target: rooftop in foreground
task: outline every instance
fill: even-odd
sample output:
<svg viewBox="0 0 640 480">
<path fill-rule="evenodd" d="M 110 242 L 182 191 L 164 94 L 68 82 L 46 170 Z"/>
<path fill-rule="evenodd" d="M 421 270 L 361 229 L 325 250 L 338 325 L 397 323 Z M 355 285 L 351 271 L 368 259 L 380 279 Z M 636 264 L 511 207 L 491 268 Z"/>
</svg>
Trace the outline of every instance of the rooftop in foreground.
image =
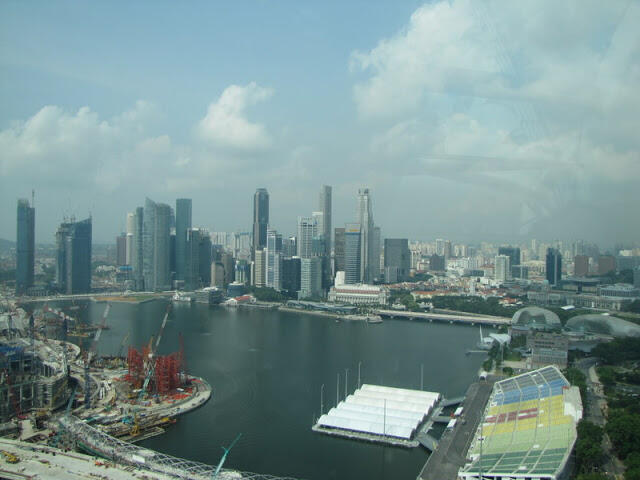
<svg viewBox="0 0 640 480">
<path fill-rule="evenodd" d="M 464 479 L 533 478 L 556 480 L 562 476 L 576 439 L 576 425 L 582 416 L 582 406 L 579 392 L 576 387 L 572 387 L 556 367 L 550 366 L 502 381 L 495 384 L 481 423 L 476 432 L 467 456 L 471 461 L 459 471 L 459 477 Z"/>
</svg>

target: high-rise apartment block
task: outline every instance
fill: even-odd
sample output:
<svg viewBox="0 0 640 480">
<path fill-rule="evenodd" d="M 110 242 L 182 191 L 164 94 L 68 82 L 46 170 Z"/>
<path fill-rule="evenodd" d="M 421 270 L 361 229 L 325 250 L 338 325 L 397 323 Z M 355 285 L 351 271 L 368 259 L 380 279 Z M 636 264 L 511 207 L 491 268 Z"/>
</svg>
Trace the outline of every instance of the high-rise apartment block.
<svg viewBox="0 0 640 480">
<path fill-rule="evenodd" d="M 90 293 L 91 285 L 92 218 L 77 222 L 73 221 L 61 224 L 56 234 L 57 255 L 56 270 L 56 282 L 60 291 L 69 294 Z"/>
<path fill-rule="evenodd" d="M 19 199 L 17 206 L 17 227 L 16 250 L 17 254 L 16 263 L 16 294 L 22 294 L 26 292 L 28 288 L 32 287 L 34 283 L 35 243 L 35 208 L 29 204 L 28 199 Z"/>
<path fill-rule="evenodd" d="M 511 278 L 510 271 L 511 264 L 510 266 L 511 257 L 507 255 L 496 255 L 494 263 L 494 277 L 497 282 L 501 283 L 505 282 Z"/>
</svg>

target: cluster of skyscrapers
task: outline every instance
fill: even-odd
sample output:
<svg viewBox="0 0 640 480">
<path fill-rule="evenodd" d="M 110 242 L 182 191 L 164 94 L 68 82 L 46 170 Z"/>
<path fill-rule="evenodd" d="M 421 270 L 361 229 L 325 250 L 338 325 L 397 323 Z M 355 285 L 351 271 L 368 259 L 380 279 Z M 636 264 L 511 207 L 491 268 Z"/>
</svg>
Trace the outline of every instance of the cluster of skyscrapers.
<svg viewBox="0 0 640 480">
<path fill-rule="evenodd" d="M 233 233 L 233 249 L 229 248 L 227 235 L 211 234 L 204 228 L 194 228 L 192 224 L 192 199 L 178 198 L 174 207 L 146 198 L 144 205 L 127 214 L 126 230 L 116 238 L 116 257 L 119 278 L 133 291 L 164 291 L 174 289 L 194 290 L 211 286 L 225 287 L 232 282 L 270 288 L 297 298 L 323 298 L 340 270 L 345 274 L 338 277 L 346 284 L 371 284 L 385 279 L 388 283 L 408 279 L 411 259 L 407 239 L 385 239 L 383 260 L 380 228 L 374 224 L 371 194 L 367 187 L 358 191 L 355 222 L 332 230 L 332 187 L 325 185 L 320 190 L 317 210 L 306 216 L 298 217 L 296 233 L 285 237 L 269 224 L 269 192 L 264 188 L 257 188 L 253 198 L 253 227 L 251 233 Z M 63 293 L 87 293 L 91 291 L 92 218 L 79 221 L 65 220 L 56 231 L 56 289 Z M 18 204 L 16 292 L 25 294 L 34 282 L 35 210 L 28 200 L 20 199 Z"/>
</svg>

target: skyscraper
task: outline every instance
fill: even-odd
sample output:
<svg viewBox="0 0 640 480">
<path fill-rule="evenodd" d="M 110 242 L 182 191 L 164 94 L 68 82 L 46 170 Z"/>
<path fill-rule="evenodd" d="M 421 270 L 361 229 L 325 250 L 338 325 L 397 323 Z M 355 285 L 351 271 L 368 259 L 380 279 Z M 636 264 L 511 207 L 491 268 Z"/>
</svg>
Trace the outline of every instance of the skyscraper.
<svg viewBox="0 0 640 480">
<path fill-rule="evenodd" d="M 360 280 L 364 283 L 373 283 L 375 276 L 375 272 L 379 270 L 379 259 L 375 259 L 376 252 L 375 247 L 374 225 L 370 193 L 368 188 L 359 189 L 358 198 L 358 222 L 360 226 Z M 376 261 L 378 268 L 372 267 Z M 378 249 L 378 258 L 379 256 L 379 247 Z"/>
<path fill-rule="evenodd" d="M 127 248 L 127 237 L 126 233 L 123 233 L 116 238 L 116 262 L 117 266 L 122 266 L 127 265 L 126 255 L 127 251 L 126 246 Z"/>
<path fill-rule="evenodd" d="M 91 262 L 92 240 L 92 219 L 89 218 L 79 222 L 72 221 L 61 224 L 56 233 L 57 254 L 56 279 L 59 290 L 67 294 L 90 293 L 91 289 Z"/>
<path fill-rule="evenodd" d="M 176 199 L 176 245 L 175 252 L 176 280 L 185 280 L 186 247 L 187 237 L 187 232 L 192 226 L 192 200 L 186 198 Z"/>
<path fill-rule="evenodd" d="M 273 229 L 268 229 L 267 234 L 266 259 L 266 286 L 274 289 L 278 291 L 282 290 L 282 279 L 281 275 L 282 259 L 282 235 Z"/>
<path fill-rule="evenodd" d="M 339 227 L 335 228 L 334 249 L 334 274 L 339 271 L 345 271 L 345 227 Z"/>
<path fill-rule="evenodd" d="M 554 248 L 548 248 L 546 255 L 546 278 L 551 286 L 556 286 L 560 285 L 562 276 L 562 256 L 558 250 Z"/>
<path fill-rule="evenodd" d="M 510 263 L 511 267 L 515 266 L 520 265 L 521 252 L 519 247 L 504 246 L 506 247 L 499 247 L 498 251 L 498 255 L 507 255 L 510 259 Z"/>
<path fill-rule="evenodd" d="M 297 255 L 301 258 L 310 258 L 313 254 L 313 240 L 317 233 L 317 224 L 313 217 L 298 217 L 297 247 Z"/>
<path fill-rule="evenodd" d="M 332 232 L 332 186 L 323 185 L 320 192 L 319 199 L 319 209 L 323 215 L 322 231 L 318 233 L 324 235 L 325 249 L 325 255 L 329 258 L 332 248 L 332 240 L 331 236 Z"/>
<path fill-rule="evenodd" d="M 507 255 L 499 255 L 495 257 L 494 268 L 494 277 L 497 282 L 505 282 L 510 279 L 510 262 L 511 258 Z"/>
<path fill-rule="evenodd" d="M 255 256 L 253 276 L 254 278 L 254 285 L 259 288 L 266 286 L 266 248 L 263 247 L 255 250 L 254 252 Z"/>
<path fill-rule="evenodd" d="M 133 216 L 133 233 L 131 259 L 132 271 L 136 290 L 144 290 L 143 263 L 143 229 L 144 211 L 143 207 L 137 207 Z"/>
<path fill-rule="evenodd" d="M 301 258 L 301 277 L 299 298 L 301 299 L 320 296 L 322 292 L 322 262 L 321 257 L 313 257 L 309 258 Z"/>
<path fill-rule="evenodd" d="M 266 243 L 267 229 L 269 221 L 269 194 L 265 188 L 258 188 L 254 195 L 253 228 L 253 238 L 252 259 L 255 259 L 255 251 L 266 247 Z"/>
<path fill-rule="evenodd" d="M 144 288 L 149 291 L 159 291 L 171 289 L 170 280 L 170 235 L 171 209 L 169 205 L 157 203 L 147 198 L 145 202 L 143 225 L 143 266 Z"/>
<path fill-rule="evenodd" d="M 385 278 L 385 282 L 398 281 L 406 281 L 409 276 L 411 258 L 408 243 L 408 239 L 384 239 L 384 256 Z M 394 270 L 395 272 L 395 280 L 392 280 Z"/>
<path fill-rule="evenodd" d="M 344 240 L 345 284 L 356 284 L 361 283 L 361 243 L 362 239 L 361 234 L 361 228 L 359 224 L 346 224 L 344 231 Z"/>
<path fill-rule="evenodd" d="M 16 294 L 24 294 L 29 287 L 33 286 L 34 280 L 35 239 L 35 208 L 29 205 L 28 199 L 19 199 L 17 206 L 17 229 L 16 250 L 17 254 L 16 263 Z"/>
</svg>

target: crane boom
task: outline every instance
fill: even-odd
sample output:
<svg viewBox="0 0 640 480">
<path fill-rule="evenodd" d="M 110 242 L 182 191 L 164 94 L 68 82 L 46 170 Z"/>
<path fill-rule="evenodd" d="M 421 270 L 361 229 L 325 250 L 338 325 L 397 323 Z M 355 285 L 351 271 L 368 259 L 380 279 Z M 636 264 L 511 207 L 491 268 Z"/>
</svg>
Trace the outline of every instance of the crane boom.
<svg viewBox="0 0 640 480">
<path fill-rule="evenodd" d="M 164 329 L 166 325 L 171 308 L 171 304 L 169 304 L 162 322 L 161 327 L 156 340 L 155 344 L 150 343 L 152 347 L 149 353 L 146 373 L 144 381 L 142 387 L 138 396 L 138 400 L 142 399 L 142 398 L 146 392 L 151 379 L 155 371 L 155 355 L 163 334 Z"/>
</svg>

